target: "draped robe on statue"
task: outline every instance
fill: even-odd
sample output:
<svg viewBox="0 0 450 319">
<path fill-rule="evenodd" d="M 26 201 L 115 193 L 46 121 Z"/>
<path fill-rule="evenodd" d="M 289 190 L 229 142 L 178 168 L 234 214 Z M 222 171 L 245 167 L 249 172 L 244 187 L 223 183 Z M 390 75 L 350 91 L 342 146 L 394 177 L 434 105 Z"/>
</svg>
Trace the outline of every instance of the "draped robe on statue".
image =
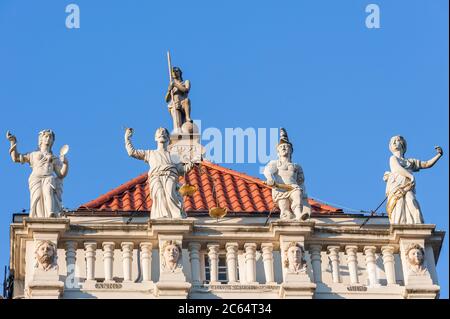
<svg viewBox="0 0 450 319">
<path fill-rule="evenodd" d="M 386 187 L 387 203 L 387 210 L 391 224 L 423 224 L 423 218 L 419 204 L 416 199 L 415 194 L 415 185 L 411 184 L 410 179 L 396 172 L 387 172 L 385 178 L 387 183 Z M 411 173 L 420 170 L 420 160 L 399 158 L 398 161 L 400 165 Z"/>
<path fill-rule="evenodd" d="M 179 176 L 184 174 L 184 167 L 176 158 L 167 151 L 161 150 L 135 150 L 131 148 L 132 156 L 145 161 L 151 166 L 148 175 L 148 180 L 152 202 L 151 215 L 151 219 L 168 218 L 180 219 L 186 217 L 183 208 L 183 200 L 178 191 L 179 187 Z M 127 143 L 128 148 L 132 145 Z"/>
<path fill-rule="evenodd" d="M 20 156 L 20 164 L 29 163 L 33 173 L 29 177 L 30 203 L 30 217 L 39 218 L 48 218 L 61 212 L 62 208 L 62 192 L 63 180 L 56 175 L 55 170 L 60 170 L 62 166 L 60 159 L 51 153 L 39 151 L 35 151 Z"/>
</svg>

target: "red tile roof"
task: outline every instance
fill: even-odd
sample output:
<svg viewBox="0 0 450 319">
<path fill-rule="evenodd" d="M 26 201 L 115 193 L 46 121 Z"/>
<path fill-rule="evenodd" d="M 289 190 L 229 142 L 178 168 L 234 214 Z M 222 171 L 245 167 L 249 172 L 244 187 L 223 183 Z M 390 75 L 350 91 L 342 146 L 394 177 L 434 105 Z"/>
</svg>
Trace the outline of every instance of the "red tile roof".
<svg viewBox="0 0 450 319">
<path fill-rule="evenodd" d="M 184 196 L 184 207 L 187 213 L 206 212 L 211 208 L 216 206 L 216 200 L 220 207 L 226 207 L 229 212 L 240 213 L 267 213 L 274 209 L 270 187 L 264 184 L 261 180 L 212 163 L 207 161 L 202 161 L 201 169 L 193 168 L 186 176 L 186 181 L 180 176 L 180 184 L 188 183 L 197 186 L 198 190 L 191 196 Z M 152 201 L 147 180 L 148 174 L 144 173 L 94 200 L 80 206 L 76 212 L 90 211 L 107 212 L 115 211 L 126 212 L 151 210 Z M 342 210 L 319 202 L 310 198 L 309 200 L 313 213 L 342 213 Z"/>
</svg>

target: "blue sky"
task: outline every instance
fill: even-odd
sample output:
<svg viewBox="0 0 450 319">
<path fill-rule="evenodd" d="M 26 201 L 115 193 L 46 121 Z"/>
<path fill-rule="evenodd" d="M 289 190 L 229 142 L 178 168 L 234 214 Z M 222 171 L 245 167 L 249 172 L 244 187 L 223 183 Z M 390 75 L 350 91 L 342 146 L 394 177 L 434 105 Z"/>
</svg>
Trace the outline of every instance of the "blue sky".
<svg viewBox="0 0 450 319">
<path fill-rule="evenodd" d="M 417 194 L 426 222 L 436 224 L 439 230 L 448 231 L 449 196 L 448 45 L 448 0 L 348 1 L 323 0 L 299 1 L 91 1 L 83 0 L 23 1 L 1 0 L 0 8 L 0 135 L 9 129 L 17 136 L 19 150 L 23 152 L 36 149 L 38 131 L 51 127 L 56 133 L 55 152 L 63 144 L 70 144 L 70 171 L 65 183 L 64 202 L 67 207 L 75 208 L 145 171 L 147 167 L 143 163 L 128 158 L 123 145 L 123 126 L 135 127 L 135 144 L 143 148 L 154 148 L 153 133 L 158 126 L 172 127 L 163 97 L 168 84 L 166 50 L 171 49 L 173 64 L 182 67 L 185 78 L 191 80 L 192 117 L 202 120 L 202 128 L 258 128 L 285 127 L 295 147 L 294 160 L 304 167 L 309 196 L 358 210 L 374 210 L 384 198 L 383 174 L 388 168 L 390 136 L 402 134 L 408 141 L 407 156 L 427 160 L 435 154 L 434 145 L 441 145 L 446 155 L 431 169 L 417 173 Z M 12 163 L 8 157 L 8 141 L 2 137 L 0 163 L 1 184 L 0 245 L 0 265 L 9 264 L 9 224 L 13 213 L 29 207 L 27 179 L 31 169 Z M 437 265 L 442 297 L 448 298 L 448 234 Z M 377 3 L 381 10 L 381 29 L 365 28 L 365 7 L 370 3 Z M 65 7 L 70 3 L 78 4 L 81 11 L 81 29 L 67 29 Z M 223 164 L 228 167 L 259 177 L 259 164 Z"/>
</svg>

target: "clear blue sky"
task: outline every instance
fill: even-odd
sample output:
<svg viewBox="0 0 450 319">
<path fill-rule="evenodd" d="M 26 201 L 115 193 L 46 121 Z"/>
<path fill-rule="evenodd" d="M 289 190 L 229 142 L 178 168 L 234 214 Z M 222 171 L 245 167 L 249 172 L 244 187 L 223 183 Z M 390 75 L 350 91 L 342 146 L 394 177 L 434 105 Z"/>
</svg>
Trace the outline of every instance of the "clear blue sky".
<svg viewBox="0 0 450 319">
<path fill-rule="evenodd" d="M 158 126 L 172 127 L 163 97 L 168 83 L 165 50 L 171 49 L 174 64 L 183 67 L 184 76 L 192 81 L 191 98 L 194 118 L 202 120 L 203 127 L 216 127 L 223 130 L 227 127 L 286 127 L 295 147 L 294 160 L 303 166 L 310 196 L 352 208 L 368 210 L 375 208 L 384 197 L 383 173 L 388 169 L 388 139 L 397 133 L 405 136 L 408 143 L 408 156 L 426 160 L 435 154 L 434 145 L 442 145 L 446 155 L 435 167 L 417 174 L 417 195 L 427 223 L 437 224 L 437 229 L 448 231 L 449 200 L 448 39 L 448 0 L 347 1 L 323 0 L 297 1 L 91 1 L 85 0 L 23 1 L 1 0 L 0 5 L 0 153 L 1 195 L 0 234 L 0 265 L 9 264 L 9 225 L 12 213 L 28 207 L 28 167 L 13 164 L 8 157 L 8 142 L 3 136 L 8 128 L 16 134 L 21 152 L 35 150 L 38 131 L 51 127 L 56 133 L 55 152 L 63 144 L 70 144 L 71 169 L 65 183 L 64 202 L 67 207 L 75 208 L 145 171 L 147 167 L 143 163 L 128 158 L 123 146 L 123 126 L 135 127 L 135 143 L 141 147 L 154 148 L 153 133 Z M 442 296 L 448 299 L 448 235 L 446 235 L 438 265 Z M 65 27 L 65 7 L 70 3 L 77 3 L 81 10 L 81 29 L 70 30 Z M 365 8 L 368 3 L 377 3 L 381 10 L 381 29 L 367 29 Z M 228 167 L 259 176 L 259 164 L 224 164 Z"/>
</svg>

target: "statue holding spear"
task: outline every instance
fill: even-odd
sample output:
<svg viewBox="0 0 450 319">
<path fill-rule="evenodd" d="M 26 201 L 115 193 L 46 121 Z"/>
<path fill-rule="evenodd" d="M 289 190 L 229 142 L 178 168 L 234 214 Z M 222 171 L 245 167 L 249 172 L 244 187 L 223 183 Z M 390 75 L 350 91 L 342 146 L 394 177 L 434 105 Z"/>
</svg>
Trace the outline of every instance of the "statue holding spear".
<svg viewBox="0 0 450 319">
<path fill-rule="evenodd" d="M 188 95 L 191 85 L 189 80 L 183 81 L 181 68 L 177 67 L 172 67 L 171 63 L 170 52 L 167 52 L 168 65 L 169 71 L 169 77 L 170 81 L 168 89 L 164 100 L 168 103 L 168 108 L 172 118 L 174 128 L 174 132 L 181 132 L 181 129 L 184 123 L 188 122 L 192 122 L 190 115 L 190 101 Z"/>
</svg>

